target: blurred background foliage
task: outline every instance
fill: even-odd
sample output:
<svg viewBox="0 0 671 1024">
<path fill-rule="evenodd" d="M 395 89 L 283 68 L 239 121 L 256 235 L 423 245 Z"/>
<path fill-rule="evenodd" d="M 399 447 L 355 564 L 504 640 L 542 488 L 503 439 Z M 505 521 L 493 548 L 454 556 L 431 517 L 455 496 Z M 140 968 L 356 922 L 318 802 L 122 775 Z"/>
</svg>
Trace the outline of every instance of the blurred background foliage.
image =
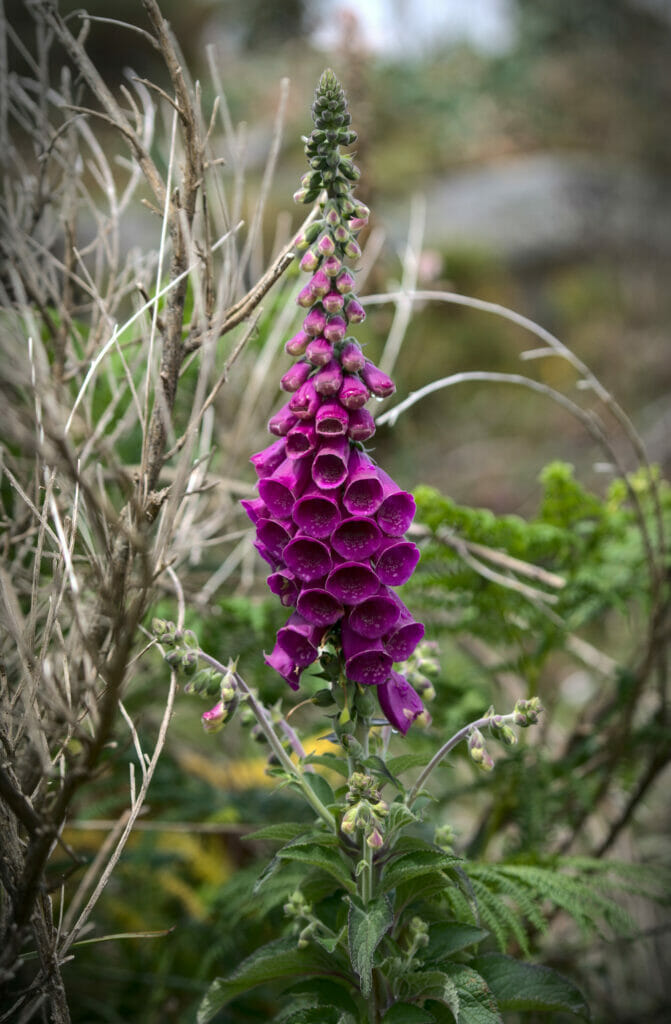
<svg viewBox="0 0 671 1024">
<path fill-rule="evenodd" d="M 245 149 L 250 196 L 260 188 L 281 76 L 291 77 L 287 123 L 266 217 L 266 253 L 299 222 L 290 199 L 304 166 L 300 135 L 308 130 L 313 85 L 325 64 L 332 64 L 345 86 L 360 139 L 361 195 L 374 209 L 370 240 L 379 253 L 362 291 L 384 291 L 398 284 L 414 194 L 426 197 L 418 277 L 419 287 L 458 291 L 514 308 L 543 324 L 581 356 L 634 417 L 653 461 L 668 476 L 671 460 L 668 260 L 671 255 L 670 133 L 671 14 L 664 0 L 518 0 L 489 5 L 472 3 L 474 20 L 490 5 L 499 13 L 500 36 L 484 43 L 475 32 L 420 34 L 420 14 L 436 4 L 247 0 L 163 1 L 162 6 L 209 104 L 208 44 Z M 667 857 L 669 728 L 654 686 L 641 704 L 635 661 L 650 614 L 650 590 L 639 528 L 622 482 L 614 481 L 592 439 L 560 409 L 539 397 L 471 384 L 432 396 L 376 436 L 376 455 L 404 486 L 417 489 L 418 521 L 427 526 L 423 557 L 406 597 L 441 646 L 442 667 L 429 735 L 414 734 L 398 749 L 425 750 L 492 704 L 506 712 L 516 697 L 538 692 L 548 710 L 540 735 L 503 754 L 486 780 L 458 753 L 437 779 L 435 818 L 456 828 L 456 849 L 475 857 L 546 860 L 563 851 L 662 861 Z M 288 791 L 271 795 L 265 751 L 235 724 L 214 738 L 201 733 L 198 703 L 181 695 L 145 815 L 95 913 L 95 936 L 170 928 L 168 936 L 83 946 L 67 977 L 75 1021 L 152 1023 L 189 1020 L 210 979 L 282 929 L 281 894 L 295 879 L 283 877 L 276 902 L 244 902 L 269 849 L 244 837 L 254 823 L 294 820 L 301 811 Z M 642 1024 L 667 1020 L 670 1006 L 662 966 L 669 949 L 664 916 L 631 900 L 635 926 L 630 936 L 581 939 L 560 917 L 536 951 L 580 979 L 594 1003 L 596 1020 Z M 400 396 L 436 377 L 467 369 L 519 371 L 518 355 L 529 343 L 516 326 L 474 310 L 426 303 L 415 308 L 395 374 Z M 295 699 L 261 661 L 286 613 L 267 595 L 260 575 L 251 588 L 236 573 L 186 620 L 218 658 L 239 657 L 239 671 L 269 699 L 297 704 L 320 685 L 308 679 Z M 132 743 L 90 791 L 65 839 L 90 861 L 126 805 Z M 562 578 L 562 588 L 543 585 L 554 601 L 538 601 L 484 578 L 439 537 L 444 528 L 468 543 L 499 550 Z M 166 84 L 141 36 L 109 22 L 93 21 L 86 47 L 115 88 L 128 68 Z M 126 703 L 141 732 L 154 735 L 169 680 L 159 655 L 147 653 Z M 394 307 L 375 306 L 360 333 L 374 359 L 381 353 Z M 224 1020 L 237 1023 L 269 1019 L 264 991 L 230 1007 Z M 90 14 L 142 24 L 139 3 L 90 1 Z M 193 594 L 225 555 L 213 545 L 183 584 Z M 552 358 L 537 366 L 539 378 L 553 387 L 571 386 L 571 370 Z M 33 26 L 21 0 L 5 0 L 6 12 L 20 39 L 29 40 Z M 393 43 L 381 47 L 365 17 L 367 6 L 379 7 Z M 290 720 L 320 736 L 315 709 L 301 707 Z M 648 522 L 653 522 L 648 477 L 634 478 Z M 260 352 L 276 311 L 268 300 L 256 343 Z M 290 274 L 274 300 L 279 310 L 292 283 Z M 671 528 L 671 497 L 663 490 L 663 515 Z M 167 602 L 154 612 L 175 618 L 174 606 Z M 628 802 L 649 775 L 628 815 Z M 244 391 L 243 366 L 234 384 Z M 9 55 L 21 67 L 20 47 Z"/>
</svg>

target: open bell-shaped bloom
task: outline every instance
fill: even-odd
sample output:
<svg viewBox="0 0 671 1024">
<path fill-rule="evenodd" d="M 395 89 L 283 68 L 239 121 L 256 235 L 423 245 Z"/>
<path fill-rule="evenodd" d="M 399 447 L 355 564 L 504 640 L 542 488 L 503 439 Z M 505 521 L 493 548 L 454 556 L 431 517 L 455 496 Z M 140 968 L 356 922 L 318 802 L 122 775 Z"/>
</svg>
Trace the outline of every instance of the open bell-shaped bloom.
<svg viewBox="0 0 671 1024">
<path fill-rule="evenodd" d="M 300 497 L 308 481 L 310 472 L 310 462 L 309 457 L 300 459 L 286 459 L 275 471 L 272 476 L 259 480 L 259 494 L 274 517 L 281 519 L 290 519 L 296 499 Z"/>
<path fill-rule="evenodd" d="M 316 660 L 318 652 L 318 647 L 324 632 L 323 628 L 307 622 L 298 612 L 292 614 L 285 625 L 277 632 L 277 642 L 294 664 L 300 668 L 306 667 Z"/>
<path fill-rule="evenodd" d="M 317 443 L 317 437 L 314 423 L 309 421 L 299 421 L 297 425 L 290 430 L 286 437 L 285 446 L 286 457 L 293 459 L 297 459 L 312 452 L 315 448 Z"/>
<path fill-rule="evenodd" d="M 382 470 L 378 470 L 379 477 L 383 490 L 383 499 L 376 513 L 378 524 L 385 534 L 396 536 L 402 536 L 411 525 L 416 509 L 415 501 L 411 494 L 401 490 L 391 477 Z"/>
<path fill-rule="evenodd" d="M 270 655 L 265 654 L 264 659 L 268 665 L 280 674 L 291 687 L 294 690 L 298 690 L 301 671 L 301 667 L 296 664 L 278 641 Z"/>
<path fill-rule="evenodd" d="M 395 594 L 395 599 L 399 606 L 399 617 L 395 625 L 390 632 L 384 639 L 385 648 L 394 661 L 405 661 L 410 657 L 423 638 L 425 630 L 423 624 L 416 621 L 402 601 Z"/>
<path fill-rule="evenodd" d="M 337 436 L 324 442 L 315 455 L 312 467 L 312 474 L 314 482 L 323 489 L 327 490 L 337 488 L 345 481 L 347 474 L 348 461 L 350 456 L 350 444 L 345 436 Z"/>
<path fill-rule="evenodd" d="M 330 542 L 336 553 L 347 560 L 364 561 L 377 553 L 382 539 L 381 533 L 375 522 L 371 518 L 363 516 L 356 516 L 344 519 L 338 524 L 331 535 Z"/>
<path fill-rule="evenodd" d="M 342 502 L 351 515 L 360 515 L 369 516 L 374 514 L 380 506 L 384 497 L 384 492 L 378 469 L 366 454 L 355 449 L 351 453 L 348 465 L 347 481 Z"/>
<path fill-rule="evenodd" d="M 370 639 L 379 639 L 389 633 L 394 627 L 399 619 L 400 609 L 393 595 L 384 588 L 380 588 L 378 592 L 351 609 L 348 620 L 351 627 L 359 634 Z"/>
<path fill-rule="evenodd" d="M 287 567 L 300 580 L 307 583 L 324 578 L 332 568 L 332 560 L 328 547 L 321 541 L 313 537 L 298 535 L 289 541 L 283 550 L 283 558 Z"/>
<path fill-rule="evenodd" d="M 318 626 L 325 627 L 334 624 L 340 620 L 344 613 L 344 608 L 340 601 L 325 589 L 317 587 L 304 587 L 299 594 L 296 606 L 299 613 L 309 622 Z"/>
<path fill-rule="evenodd" d="M 294 506 L 292 515 L 294 521 L 302 533 L 314 538 L 324 538 L 330 535 L 340 519 L 340 512 L 338 504 L 334 497 L 323 492 L 317 485 L 313 484 L 307 488 Z"/>
<path fill-rule="evenodd" d="M 375 570 L 381 583 L 390 586 L 401 586 L 409 580 L 420 558 L 420 551 L 416 544 L 404 539 L 393 537 L 385 537 L 382 541 L 376 556 Z"/>
<path fill-rule="evenodd" d="M 296 530 L 292 521 L 283 523 L 271 518 L 259 521 L 257 528 L 257 540 L 266 548 L 273 558 L 282 559 L 284 549 Z"/>
<path fill-rule="evenodd" d="M 280 438 L 260 452 L 251 456 L 250 460 L 254 467 L 259 478 L 270 476 L 286 458 L 285 448 L 286 444 L 284 438 Z"/>
<path fill-rule="evenodd" d="M 345 561 L 335 566 L 326 579 L 325 589 L 344 604 L 355 605 L 365 600 L 375 594 L 379 588 L 379 581 L 369 564 L 351 561 Z"/>
<path fill-rule="evenodd" d="M 388 678 L 392 669 L 392 660 L 379 639 L 371 639 L 363 637 L 350 626 L 347 621 L 343 621 L 342 628 L 342 648 L 348 678 L 363 685 L 382 685 Z"/>
<path fill-rule="evenodd" d="M 330 401 L 322 403 L 315 416 L 315 427 L 317 434 L 321 437 L 336 437 L 342 435 L 349 434 L 351 414 L 337 401 Z"/>
<path fill-rule="evenodd" d="M 287 607 L 291 607 L 295 606 L 298 594 L 298 585 L 295 577 L 293 573 L 286 569 L 279 569 L 267 577 L 268 586 L 272 593 L 279 597 L 283 606 Z"/>
</svg>

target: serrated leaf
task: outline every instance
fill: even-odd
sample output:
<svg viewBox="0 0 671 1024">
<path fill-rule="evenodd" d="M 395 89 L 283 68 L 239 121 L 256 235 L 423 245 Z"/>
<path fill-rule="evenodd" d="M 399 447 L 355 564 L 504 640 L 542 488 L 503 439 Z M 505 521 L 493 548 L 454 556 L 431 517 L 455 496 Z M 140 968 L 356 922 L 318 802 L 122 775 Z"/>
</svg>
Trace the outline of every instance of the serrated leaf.
<svg viewBox="0 0 671 1024">
<path fill-rule="evenodd" d="M 432 998 L 448 1006 L 455 1018 L 458 1019 L 460 1001 L 456 985 L 447 973 L 437 970 L 416 971 L 402 979 L 402 994 L 404 998 L 410 998 L 423 999 Z"/>
<path fill-rule="evenodd" d="M 398 775 L 412 768 L 426 766 L 428 759 L 425 755 L 417 754 L 403 754 L 392 758 L 387 761 L 387 767 L 393 774 Z"/>
<path fill-rule="evenodd" d="M 362 764 L 370 770 L 372 774 L 389 782 L 398 789 L 403 790 L 402 783 L 395 777 L 383 759 L 376 755 L 370 755 Z"/>
<path fill-rule="evenodd" d="M 297 995 L 303 998 L 312 1005 L 329 1006 L 357 1015 L 357 1006 L 349 992 L 341 985 L 336 982 L 326 978 L 310 978 L 302 980 L 296 984 L 291 986 L 284 991 L 283 995 Z"/>
<path fill-rule="evenodd" d="M 423 954 L 424 959 L 430 961 L 438 961 L 442 959 L 447 959 L 455 953 L 483 940 L 489 935 L 488 931 L 471 925 L 451 922 L 431 925 L 429 929 L 429 943 Z"/>
<path fill-rule="evenodd" d="M 504 1024 L 495 998 L 482 976 L 469 966 L 453 963 L 444 965 L 445 972 L 449 974 L 457 989 L 459 996 L 459 1009 L 458 1024 Z"/>
<path fill-rule="evenodd" d="M 362 993 L 366 999 L 371 993 L 373 959 L 376 948 L 393 923 L 393 913 L 391 903 L 388 898 L 380 896 L 368 902 L 364 910 L 351 901 L 348 916 L 348 942 L 351 965 L 360 979 Z"/>
<path fill-rule="evenodd" d="M 340 1017 L 340 1012 L 332 1007 L 319 1005 L 310 1007 L 304 1007 L 297 1009 L 291 1009 L 287 1012 L 276 1016 L 274 1019 L 274 1024 L 338 1024 Z"/>
<path fill-rule="evenodd" d="M 503 954 L 493 953 L 474 958 L 473 966 L 486 981 L 502 1010 L 565 1011 L 589 1021 L 591 1015 L 582 993 L 574 983 L 552 969 L 544 966 L 520 962 Z"/>
<path fill-rule="evenodd" d="M 348 866 L 336 849 L 312 844 L 286 846 L 275 855 L 280 859 L 304 863 L 318 868 L 337 880 L 349 893 L 356 893 L 356 885 L 350 873 Z"/>
<path fill-rule="evenodd" d="M 283 938 L 270 943 L 258 950 L 245 960 L 228 977 L 215 980 L 200 1005 L 197 1014 L 197 1024 L 207 1024 L 221 1008 L 237 996 L 262 983 L 303 974 L 328 976 L 337 973 L 337 963 L 334 958 L 321 949 L 314 947 L 298 950 L 295 938 Z"/>
<path fill-rule="evenodd" d="M 345 933 L 345 925 L 338 934 L 339 935 L 333 937 L 327 936 L 313 935 L 313 939 L 326 950 L 330 953 L 334 952 L 340 943 Z"/>
<path fill-rule="evenodd" d="M 442 870 L 450 867 L 456 863 L 458 859 L 453 856 L 432 850 L 420 850 L 405 854 L 386 866 L 380 885 L 380 892 L 388 892 L 400 884 L 416 877 Z"/>
<path fill-rule="evenodd" d="M 339 774 L 345 778 L 349 778 L 349 771 L 346 760 L 330 753 L 323 754 L 311 754 L 306 757 L 302 763 L 306 765 L 309 764 L 315 764 L 320 765 Z"/>
<path fill-rule="evenodd" d="M 435 1024 L 435 1016 L 427 1010 L 410 1003 L 395 1003 L 382 1018 L 382 1024 Z"/>
<path fill-rule="evenodd" d="M 275 855 L 266 866 L 258 877 L 253 887 L 252 894 L 256 894 L 267 880 L 277 871 L 281 863 Z"/>
<path fill-rule="evenodd" d="M 445 892 L 446 888 L 449 884 L 444 875 L 438 872 L 433 872 L 410 879 L 408 882 L 399 884 L 396 889 L 396 912 L 399 913 L 415 900 L 424 901 L 437 894 Z"/>
<path fill-rule="evenodd" d="M 269 825 L 242 836 L 242 840 L 277 840 L 285 843 L 294 840 L 302 835 L 306 835 L 310 834 L 312 826 L 308 823 L 303 823 L 284 822 Z"/>
<path fill-rule="evenodd" d="M 305 773 L 303 777 L 312 790 L 322 803 L 328 806 L 333 803 L 335 799 L 333 791 L 330 785 L 324 777 L 316 773 Z"/>
<path fill-rule="evenodd" d="M 386 828 L 388 833 L 399 830 L 408 825 L 417 822 L 419 819 L 407 806 L 399 802 L 395 802 L 390 805 L 388 815 L 386 819 Z"/>
</svg>

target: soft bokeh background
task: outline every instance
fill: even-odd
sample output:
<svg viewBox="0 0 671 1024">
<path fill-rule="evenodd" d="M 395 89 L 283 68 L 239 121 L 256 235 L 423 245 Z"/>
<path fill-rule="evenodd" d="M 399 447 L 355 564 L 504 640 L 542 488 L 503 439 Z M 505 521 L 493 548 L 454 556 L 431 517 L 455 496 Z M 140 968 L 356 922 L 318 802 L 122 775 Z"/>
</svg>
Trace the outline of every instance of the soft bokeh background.
<svg viewBox="0 0 671 1024">
<path fill-rule="evenodd" d="M 670 356 L 671 136 L 667 128 L 671 96 L 671 7 L 667 0 L 382 0 L 340 3 L 315 0 L 162 0 L 207 105 L 216 66 L 246 160 L 250 209 L 260 188 L 283 77 L 290 79 L 286 126 L 267 212 L 261 267 L 300 222 L 290 198 L 305 167 L 300 135 L 310 130 L 309 109 L 318 73 L 330 64 L 344 83 L 359 139 L 360 195 L 374 210 L 368 242 L 376 257 L 365 282 L 368 293 L 393 289 L 400 281 L 409 233 L 418 254 L 417 287 L 460 292 L 516 309 L 547 327 L 586 361 L 632 415 L 655 462 L 671 470 Z M 290 795 L 269 796 L 263 758 L 235 727 L 215 739 L 200 735 L 197 704 L 182 698 L 152 792 L 147 818 L 130 844 L 96 914 L 99 933 L 175 927 L 169 938 L 111 944 L 81 953 L 69 979 L 77 1021 L 186 1021 L 209 979 L 281 925 L 281 915 L 240 920 L 235 884 L 258 872 L 257 849 L 241 841 L 246 823 L 296 816 Z M 604 494 L 611 475 L 590 438 L 558 408 L 534 395 L 469 384 L 434 395 L 376 438 L 378 457 L 407 488 L 431 484 L 458 502 L 506 513 L 533 514 L 540 498 L 539 472 L 553 458 L 571 462 L 584 485 Z M 532 336 L 496 317 L 457 306 L 416 305 L 395 372 L 400 395 L 457 370 L 525 371 L 519 353 L 537 346 Z M 240 655 L 243 668 L 270 698 L 285 692 L 257 663 L 284 613 L 232 579 L 194 619 L 204 649 Z M 109 23 L 92 23 L 87 50 L 116 89 L 129 65 L 142 76 L 163 78 L 141 36 Z M 652 993 L 644 1009 L 613 1005 L 605 955 L 595 954 L 595 998 L 603 1000 L 603 1020 L 660 1022 L 666 1018 L 658 949 L 624 950 Z M 127 776 L 105 778 L 67 838 L 90 857 L 126 803 Z M 157 657 L 126 703 L 148 730 L 156 726 L 164 672 Z M 393 306 L 375 306 L 360 333 L 373 356 L 380 354 L 393 317 Z M 541 381 L 571 390 L 573 372 L 556 359 L 532 367 Z M 128 243 L 156 245 L 156 224 L 140 212 L 128 229 Z M 142 24 L 138 0 L 118 0 L 113 17 Z M 31 28 L 21 0 L 4 5 L 20 36 Z M 639 832 L 664 819 L 664 801 L 644 806 Z M 458 706 L 471 711 L 488 699 L 483 685 L 469 696 L 464 683 Z M 236 1021 L 266 1020 L 261 1000 L 229 1017 Z M 90 0 L 92 15 L 112 16 L 105 0 Z M 462 808 L 460 821 L 466 837 L 473 820 Z M 171 829 L 152 828 L 152 821 L 171 822 Z"/>
</svg>

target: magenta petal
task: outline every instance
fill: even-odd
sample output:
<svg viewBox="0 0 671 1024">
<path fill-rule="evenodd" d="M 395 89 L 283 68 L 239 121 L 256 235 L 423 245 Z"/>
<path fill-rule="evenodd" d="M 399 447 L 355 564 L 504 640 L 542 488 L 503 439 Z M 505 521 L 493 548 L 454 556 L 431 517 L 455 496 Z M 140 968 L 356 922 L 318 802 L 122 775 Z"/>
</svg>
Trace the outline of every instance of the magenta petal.
<svg viewBox="0 0 671 1024">
<path fill-rule="evenodd" d="M 315 390 L 322 396 L 332 397 L 338 394 L 343 380 L 343 376 L 342 369 L 337 359 L 333 358 L 316 373 L 314 380 Z"/>
<path fill-rule="evenodd" d="M 334 624 L 342 618 L 344 611 L 342 604 L 331 594 L 322 588 L 306 588 L 301 591 L 297 600 L 297 610 L 308 622 L 322 627 Z"/>
<path fill-rule="evenodd" d="M 327 365 L 333 357 L 333 345 L 323 337 L 316 337 L 307 345 L 306 352 L 306 356 L 313 365 L 321 367 Z"/>
<path fill-rule="evenodd" d="M 300 356 L 304 354 L 309 341 L 309 337 L 302 329 L 300 331 L 285 343 L 285 351 L 290 355 L 296 357 Z"/>
<path fill-rule="evenodd" d="M 301 421 L 289 431 L 286 437 L 286 456 L 291 459 L 295 459 L 300 458 L 312 451 L 315 447 L 317 441 L 315 427 L 312 422 L 305 421 Z"/>
<path fill-rule="evenodd" d="M 303 331 L 310 336 L 315 337 L 323 333 L 323 330 L 326 325 L 326 315 L 320 306 L 315 306 L 308 314 L 304 320 L 302 326 Z"/>
<path fill-rule="evenodd" d="M 296 392 L 305 382 L 312 371 L 313 367 L 309 362 L 300 361 L 291 366 L 287 372 L 282 377 L 280 381 L 280 386 L 284 391 L 292 393 Z"/>
<path fill-rule="evenodd" d="M 338 275 L 336 279 L 336 289 L 343 294 L 345 294 L 353 290 L 355 285 L 355 281 L 350 271 L 345 267 Z"/>
<path fill-rule="evenodd" d="M 323 296 L 322 300 L 322 304 L 327 313 L 332 314 L 338 313 L 342 310 L 344 303 L 344 298 L 337 290 L 333 290 Z"/>
<path fill-rule="evenodd" d="M 320 541 L 311 537 L 299 535 L 289 542 L 284 549 L 283 556 L 286 566 L 302 581 L 309 582 L 323 578 L 331 570 L 332 562 L 328 547 Z"/>
<path fill-rule="evenodd" d="M 401 586 L 409 580 L 420 558 L 420 550 L 414 543 L 390 537 L 383 540 L 375 565 L 375 570 L 382 584 L 390 586 Z"/>
<path fill-rule="evenodd" d="M 349 409 L 357 409 L 362 407 L 370 397 L 370 393 L 367 387 L 357 376 L 345 374 L 343 379 L 343 383 L 339 393 L 339 399 L 344 406 Z"/>
<path fill-rule="evenodd" d="M 322 331 L 320 331 L 326 339 L 334 343 L 338 342 L 344 339 L 346 333 L 347 325 L 343 317 L 338 315 L 334 315 L 329 317 Z"/>
<path fill-rule="evenodd" d="M 352 608 L 348 620 L 351 627 L 364 637 L 375 639 L 382 637 L 393 629 L 399 619 L 400 613 L 399 605 L 392 595 L 382 589 L 378 593 L 369 598 Z"/>
<path fill-rule="evenodd" d="M 324 260 L 322 268 L 329 277 L 335 277 L 339 272 L 342 266 L 341 260 L 335 255 L 331 255 Z"/>
<path fill-rule="evenodd" d="M 347 476 L 347 471 L 350 454 L 350 443 L 346 437 L 341 436 L 333 438 L 324 442 L 315 455 L 312 468 L 313 481 L 320 487 L 326 490 L 338 487 L 344 482 Z"/>
<path fill-rule="evenodd" d="M 291 517 L 292 510 L 296 500 L 302 493 L 309 478 L 310 468 L 310 457 L 301 459 L 286 459 L 270 477 L 260 480 L 258 485 L 260 496 L 266 504 L 272 515 L 280 519 L 287 519 Z"/>
<path fill-rule="evenodd" d="M 361 372 L 362 379 L 373 395 L 379 398 L 387 397 L 394 393 L 395 389 L 395 384 L 387 374 L 380 370 L 371 362 L 367 359 Z"/>
<path fill-rule="evenodd" d="M 340 511 L 336 500 L 323 492 L 315 485 L 306 489 L 294 506 L 293 519 L 299 529 L 310 537 L 329 537 L 340 518 Z"/>
<path fill-rule="evenodd" d="M 271 417 L 268 423 L 268 428 L 271 433 L 279 437 L 284 437 L 296 423 L 297 419 L 287 404 Z"/>
<path fill-rule="evenodd" d="M 250 460 L 254 466 L 258 477 L 261 478 L 269 476 L 274 472 L 285 459 L 285 441 L 283 437 L 279 439 L 260 452 L 251 456 Z"/>
<path fill-rule="evenodd" d="M 360 603 L 375 594 L 379 588 L 379 582 L 376 575 L 369 565 L 352 561 L 346 561 L 336 566 L 329 575 L 325 584 L 326 589 L 344 604 L 353 605 Z"/>
<path fill-rule="evenodd" d="M 318 410 L 315 417 L 315 427 L 318 435 L 322 437 L 334 437 L 345 435 L 348 431 L 350 416 L 348 412 L 337 402 L 332 401 L 323 403 Z"/>
<path fill-rule="evenodd" d="M 316 660 L 318 653 L 318 646 L 324 631 L 323 628 L 309 623 L 299 613 L 293 613 L 285 625 L 277 632 L 277 642 L 296 666 L 303 669 Z"/>
<path fill-rule="evenodd" d="M 335 551 L 345 559 L 357 561 L 364 561 L 376 553 L 381 541 L 381 533 L 375 522 L 367 517 L 359 516 L 345 519 L 340 522 L 331 535 L 331 543 Z"/>
<path fill-rule="evenodd" d="M 283 524 L 273 519 L 261 519 L 257 526 L 257 540 L 266 548 L 273 558 L 281 560 L 283 551 L 295 531 L 295 527 L 293 523 L 288 522 Z"/>
<path fill-rule="evenodd" d="M 330 290 L 331 282 L 323 270 L 318 270 L 313 276 L 309 282 L 309 286 L 317 298 L 322 298 Z"/>
<path fill-rule="evenodd" d="M 393 629 L 384 639 L 385 648 L 391 656 L 394 661 L 404 661 L 411 656 L 417 646 L 423 638 L 425 630 L 423 625 L 415 620 L 410 612 L 400 599 L 396 597 L 400 610 L 399 619 Z"/>
<path fill-rule="evenodd" d="M 280 598 L 280 602 L 286 607 L 291 607 L 295 606 L 298 593 L 298 587 L 294 575 L 289 570 L 283 569 L 270 574 L 267 579 L 267 582 L 271 592 Z"/>
<path fill-rule="evenodd" d="M 391 671 L 392 660 L 383 647 L 379 639 L 369 639 L 362 636 L 352 629 L 346 621 L 342 623 L 342 643 L 347 677 L 351 680 L 366 685 L 382 685 L 387 679 Z"/>
<path fill-rule="evenodd" d="M 352 441 L 363 441 L 367 440 L 375 434 L 375 422 L 370 412 L 365 408 L 360 408 L 351 411 L 349 415 L 348 436 Z"/>
<path fill-rule="evenodd" d="M 281 559 L 274 555 L 272 553 L 266 546 L 258 540 L 254 540 L 253 545 L 258 553 L 274 571 L 278 569 L 283 565 Z"/>
<path fill-rule="evenodd" d="M 344 507 L 353 515 L 371 515 L 375 513 L 382 502 L 384 495 L 383 487 L 379 475 L 379 470 L 365 454 L 355 449 L 351 453 L 348 468 L 347 482 L 343 499 Z"/>
<path fill-rule="evenodd" d="M 253 499 L 241 499 L 240 504 L 253 524 L 256 525 L 261 518 L 268 518 L 270 514 L 265 504 L 261 498 Z"/>
<path fill-rule="evenodd" d="M 359 323 L 364 321 L 366 315 L 364 309 L 356 298 L 353 297 L 348 300 L 345 306 L 345 314 L 349 323 Z"/>
<path fill-rule="evenodd" d="M 301 669 L 291 658 L 278 642 L 274 648 L 270 655 L 264 654 L 264 659 L 269 666 L 279 673 L 294 690 L 298 690 Z"/>
<path fill-rule="evenodd" d="M 289 408 L 292 413 L 300 419 L 309 419 L 313 418 L 321 402 L 321 397 L 316 393 L 313 379 L 307 379 L 298 389 L 293 395 L 289 403 Z"/>
<path fill-rule="evenodd" d="M 343 346 L 340 355 L 341 362 L 344 370 L 351 373 L 355 373 L 364 367 L 365 359 L 362 351 L 357 342 L 351 340 L 347 340 Z"/>
<path fill-rule="evenodd" d="M 392 671 L 387 682 L 379 686 L 377 692 L 381 708 L 389 723 L 405 735 L 413 722 L 423 712 L 423 705 L 419 696 L 407 680 L 399 673 Z"/>
<path fill-rule="evenodd" d="M 394 482 L 381 471 L 382 484 L 385 491 L 385 496 L 377 511 L 377 522 L 381 529 L 387 534 L 394 536 L 401 536 L 407 531 L 411 524 L 416 510 L 415 499 L 407 492 L 397 489 L 389 491 L 386 485 L 387 481 L 396 489 Z"/>
</svg>

